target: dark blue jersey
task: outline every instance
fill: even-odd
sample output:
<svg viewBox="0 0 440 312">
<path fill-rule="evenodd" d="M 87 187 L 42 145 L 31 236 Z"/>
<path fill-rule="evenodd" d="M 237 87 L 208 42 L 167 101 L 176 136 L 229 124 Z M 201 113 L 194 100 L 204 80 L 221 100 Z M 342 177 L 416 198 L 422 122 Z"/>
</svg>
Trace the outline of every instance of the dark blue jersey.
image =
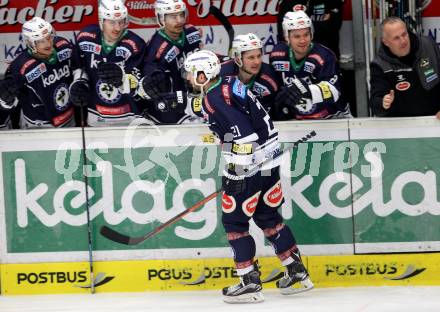
<svg viewBox="0 0 440 312">
<path fill-rule="evenodd" d="M 279 89 L 279 84 L 277 80 L 276 74 L 269 64 L 262 63 L 261 69 L 257 75 L 246 85 L 258 99 L 265 109 L 269 112 L 272 117 L 272 109 L 274 100 Z M 220 75 L 221 76 L 228 80 L 234 77 L 238 77 L 239 72 L 239 68 L 237 64 L 232 59 L 221 64 L 221 68 Z"/>
<path fill-rule="evenodd" d="M 109 62 L 119 64 L 127 74 L 133 74 L 140 79 L 145 53 L 146 45 L 142 38 L 127 29 L 118 42 L 114 46 L 109 46 L 104 43 L 103 35 L 98 25 L 90 25 L 81 30 L 77 37 L 76 51 L 75 55 L 78 59 L 87 76 L 91 90 L 90 100 L 88 104 L 89 120 L 95 126 L 101 123 L 124 122 L 141 113 L 137 103 L 129 93 L 123 93 L 120 89 L 99 80 L 97 73 L 97 65 L 101 62 Z"/>
<path fill-rule="evenodd" d="M 270 63 L 277 74 L 279 80 L 286 86 L 292 85 L 295 78 L 298 78 L 306 82 L 309 86 L 312 97 L 310 101 L 301 105 L 297 105 L 298 108 L 294 114 L 297 119 L 317 119 L 337 117 L 350 116 L 348 105 L 341 95 L 341 85 L 339 69 L 336 58 L 333 52 L 318 43 L 313 43 L 308 55 L 303 59 L 299 61 L 295 60 L 293 53 L 287 43 L 281 42 L 274 47 L 270 55 Z"/>
<path fill-rule="evenodd" d="M 72 68 L 73 64 L 71 59 L 73 46 L 67 39 L 60 37 L 54 37 L 54 54 L 47 60 L 38 59 L 32 55 L 29 51 L 25 51 L 18 55 L 10 65 L 9 70 L 20 89 L 19 104 L 21 108 L 21 127 L 27 127 L 50 126 L 61 127 L 69 124 L 73 121 L 74 110 L 69 98 L 69 86 L 73 79 L 72 72 Z"/>
<path fill-rule="evenodd" d="M 186 85 L 181 72 L 185 60 L 187 56 L 200 49 L 201 41 L 201 36 L 199 31 L 192 25 L 186 25 L 178 41 L 173 40 L 166 35 L 163 29 L 156 31 L 147 45 L 147 50 L 144 69 L 143 71 L 144 75 L 148 75 L 155 70 L 162 70 L 169 76 L 172 82 L 172 91 L 187 91 Z M 184 113 L 172 112 L 160 112 L 151 108 L 148 113 L 156 123 L 179 123 L 186 118 Z"/>
<path fill-rule="evenodd" d="M 222 149 L 224 157 L 228 163 L 236 165 L 249 166 L 257 165 L 263 162 L 264 160 L 273 156 L 279 152 L 278 133 L 273 124 L 268 114 L 259 102 L 254 94 L 236 77 L 228 81 L 220 79 L 208 90 L 203 102 L 203 111 L 211 129 L 220 139 L 224 143 L 231 143 L 230 148 Z"/>
<path fill-rule="evenodd" d="M 0 110 L 0 130 L 8 129 L 11 127 L 10 112 L 11 111 Z"/>
</svg>

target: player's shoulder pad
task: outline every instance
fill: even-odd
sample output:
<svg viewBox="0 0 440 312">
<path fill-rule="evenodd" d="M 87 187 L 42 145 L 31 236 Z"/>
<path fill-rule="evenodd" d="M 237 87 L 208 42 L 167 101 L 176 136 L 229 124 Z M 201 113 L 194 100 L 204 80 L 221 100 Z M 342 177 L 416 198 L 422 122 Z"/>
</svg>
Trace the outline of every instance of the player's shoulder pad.
<svg viewBox="0 0 440 312">
<path fill-rule="evenodd" d="M 39 61 L 27 53 L 27 51 L 24 51 L 16 57 L 10 64 L 8 68 L 9 71 L 14 74 L 18 73 L 23 76 L 41 62 L 39 62 Z"/>
<path fill-rule="evenodd" d="M 235 70 L 235 64 L 233 60 L 229 60 L 221 63 L 220 76 L 237 76 L 238 72 L 238 71 Z"/>
<path fill-rule="evenodd" d="M 270 54 L 270 58 L 281 58 L 288 57 L 288 49 L 289 49 L 286 43 L 284 42 L 280 42 L 275 45 Z"/>
<path fill-rule="evenodd" d="M 307 58 L 318 65 L 322 66 L 327 63 L 337 62 L 336 61 L 336 57 L 334 53 L 328 48 L 318 43 L 314 43 L 314 45 Z"/>
<path fill-rule="evenodd" d="M 232 93 L 240 98 L 244 99 L 245 98 L 247 93 L 247 89 L 246 85 L 237 78 L 232 82 Z"/>
<path fill-rule="evenodd" d="M 201 37 L 200 31 L 198 29 L 191 25 L 186 25 L 184 29 L 185 35 L 188 42 L 190 44 L 196 43 L 201 41 L 202 38 Z"/>
<path fill-rule="evenodd" d="M 145 43 L 139 36 L 134 33 L 130 31 L 128 31 L 125 36 L 121 39 L 119 45 L 128 49 L 134 54 L 136 54 L 143 50 L 144 48 Z"/>
<path fill-rule="evenodd" d="M 57 36 L 54 39 L 54 46 L 55 46 L 57 50 L 59 50 L 67 48 L 73 48 L 73 44 L 67 39 L 63 37 Z"/>
<path fill-rule="evenodd" d="M 277 91 L 279 87 L 273 70 L 269 64 L 263 63 L 262 66 L 262 68 L 259 75 L 260 79 L 265 82 L 265 84 L 270 86 L 274 91 Z"/>
<path fill-rule="evenodd" d="M 77 34 L 76 38 L 77 42 L 84 41 L 90 41 L 94 42 L 100 40 L 100 29 L 98 25 L 89 25 L 85 27 Z"/>
</svg>

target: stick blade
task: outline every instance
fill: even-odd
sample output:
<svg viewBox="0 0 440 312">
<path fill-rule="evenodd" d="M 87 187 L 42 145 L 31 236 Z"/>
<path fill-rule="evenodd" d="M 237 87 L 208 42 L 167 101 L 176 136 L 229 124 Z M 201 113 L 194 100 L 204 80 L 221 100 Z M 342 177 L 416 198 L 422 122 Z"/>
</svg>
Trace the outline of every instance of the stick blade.
<svg viewBox="0 0 440 312">
<path fill-rule="evenodd" d="M 130 240 L 131 242 L 131 238 L 130 237 L 120 233 L 106 226 L 102 226 L 100 230 L 100 234 L 108 239 L 121 244 L 127 245 L 131 245 Z"/>
</svg>

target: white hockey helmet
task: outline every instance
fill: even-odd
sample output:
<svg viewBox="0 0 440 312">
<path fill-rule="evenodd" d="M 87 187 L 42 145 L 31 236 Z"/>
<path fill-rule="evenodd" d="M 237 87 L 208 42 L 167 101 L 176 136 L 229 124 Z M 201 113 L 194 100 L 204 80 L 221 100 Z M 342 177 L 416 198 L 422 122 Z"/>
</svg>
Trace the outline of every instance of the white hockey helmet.
<svg viewBox="0 0 440 312">
<path fill-rule="evenodd" d="M 36 41 L 41 40 L 45 38 L 49 35 L 54 36 L 55 34 L 54 30 L 51 24 L 43 19 L 39 17 L 34 17 L 30 20 L 25 22 L 22 27 L 22 36 L 27 46 L 32 52 L 36 53 Z"/>
<path fill-rule="evenodd" d="M 126 20 L 126 24 L 125 27 L 128 27 L 128 10 L 125 5 L 123 0 L 100 0 L 98 10 L 98 14 L 99 24 L 102 31 L 103 25 L 104 20 L 113 20 L 111 21 L 120 20 Z"/>
<path fill-rule="evenodd" d="M 284 17 L 283 20 L 282 25 L 284 36 L 286 41 L 288 41 L 288 32 L 291 30 L 310 28 L 312 36 L 313 36 L 313 26 L 312 22 L 310 18 L 304 11 L 300 10 L 292 12 L 287 12 Z"/>
<path fill-rule="evenodd" d="M 156 0 L 155 5 L 155 13 L 157 20 L 158 23 L 160 27 L 164 27 L 164 23 L 165 15 L 168 14 L 183 12 L 185 13 L 185 19 L 187 18 L 188 14 L 187 8 L 185 3 L 181 0 Z"/>
<path fill-rule="evenodd" d="M 242 52 L 249 51 L 257 49 L 262 49 L 263 47 L 261 40 L 256 35 L 252 33 L 241 35 L 236 35 L 232 43 L 231 56 L 239 67 L 242 67 L 243 63 L 242 62 Z"/>
<path fill-rule="evenodd" d="M 196 85 L 203 87 L 205 85 L 211 80 L 215 78 L 219 75 L 221 66 L 219 59 L 215 53 L 211 51 L 207 50 L 199 50 L 188 56 L 184 63 L 184 68 L 186 72 L 191 74 L 194 79 Z M 200 72 L 203 72 L 207 79 L 206 83 L 200 84 L 197 81 L 197 77 Z"/>
</svg>

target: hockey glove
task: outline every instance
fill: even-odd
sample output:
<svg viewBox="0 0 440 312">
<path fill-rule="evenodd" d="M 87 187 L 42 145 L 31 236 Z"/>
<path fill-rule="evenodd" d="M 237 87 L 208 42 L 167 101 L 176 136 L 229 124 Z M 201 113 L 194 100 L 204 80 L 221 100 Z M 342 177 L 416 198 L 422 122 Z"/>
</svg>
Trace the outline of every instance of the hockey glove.
<svg viewBox="0 0 440 312">
<path fill-rule="evenodd" d="M 309 87 L 307 83 L 306 83 L 302 80 L 298 79 L 294 79 L 292 85 L 288 87 L 285 94 L 286 98 L 286 103 L 290 108 L 294 109 L 297 104 L 301 103 L 305 99 L 311 99 L 312 96 Z"/>
<path fill-rule="evenodd" d="M 157 111 L 164 112 L 174 112 L 183 113 L 186 107 L 187 97 L 185 92 L 181 91 L 175 91 L 177 92 L 165 93 L 160 93 L 154 100 L 155 107 Z"/>
<path fill-rule="evenodd" d="M 244 178 L 239 180 L 229 179 L 223 175 L 222 180 L 222 187 L 224 191 L 227 195 L 236 195 L 241 193 L 245 191 L 246 187 L 246 181 Z"/>
<path fill-rule="evenodd" d="M 123 84 L 124 72 L 123 68 L 117 64 L 116 63 L 104 62 L 100 62 L 98 65 L 97 71 L 97 75 L 102 82 L 112 85 L 118 88 Z"/>
<path fill-rule="evenodd" d="M 0 81 L 0 109 L 8 111 L 9 110 L 16 106 L 17 102 L 17 97 L 19 94 L 19 90 L 16 83 L 15 82 L 12 77 L 8 77 L 3 80 Z"/>
<path fill-rule="evenodd" d="M 87 106 L 89 95 L 89 87 L 87 81 L 84 79 L 79 79 L 72 82 L 69 88 L 70 97 L 70 101 L 76 106 L 80 107 Z"/>
<path fill-rule="evenodd" d="M 154 99 L 160 96 L 161 93 L 171 92 L 171 85 L 169 77 L 161 70 L 155 70 L 150 75 L 143 78 L 141 82 L 142 87 L 147 99 Z"/>
</svg>

